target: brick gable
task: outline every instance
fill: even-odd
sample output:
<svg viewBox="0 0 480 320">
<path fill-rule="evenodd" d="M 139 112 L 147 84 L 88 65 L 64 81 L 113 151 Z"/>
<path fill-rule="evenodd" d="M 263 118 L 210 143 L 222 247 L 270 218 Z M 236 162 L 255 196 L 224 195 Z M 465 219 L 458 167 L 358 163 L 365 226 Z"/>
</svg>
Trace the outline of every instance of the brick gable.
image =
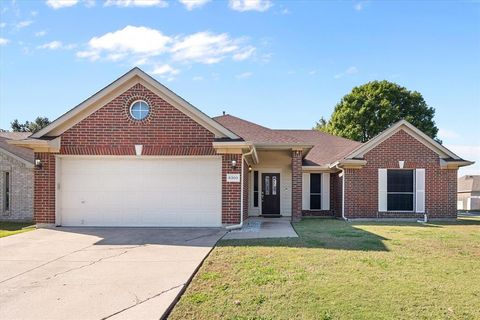
<svg viewBox="0 0 480 320">
<path fill-rule="evenodd" d="M 420 217 L 424 215 L 415 215 L 411 213 L 396 213 L 378 212 L 378 168 L 399 168 L 398 161 L 405 161 L 404 168 L 424 168 L 426 173 L 426 180 L 425 184 L 426 190 L 426 213 L 433 218 L 456 218 L 456 193 L 457 169 L 441 169 L 439 155 L 404 131 L 400 130 L 368 152 L 363 156 L 368 163 L 361 169 L 346 169 L 345 192 L 345 213 L 348 218 L 374 218 L 389 217 L 393 218 L 412 217 Z"/>
<path fill-rule="evenodd" d="M 61 154 L 126 154 L 135 155 L 134 144 L 144 144 L 144 154 L 151 155 L 186 155 L 215 154 L 212 145 L 214 134 L 140 84 L 136 84 L 132 87 L 63 133 L 61 141 Z M 129 113 L 131 103 L 139 99 L 147 101 L 150 106 L 150 113 L 146 119 L 139 121 L 132 119 Z"/>
</svg>

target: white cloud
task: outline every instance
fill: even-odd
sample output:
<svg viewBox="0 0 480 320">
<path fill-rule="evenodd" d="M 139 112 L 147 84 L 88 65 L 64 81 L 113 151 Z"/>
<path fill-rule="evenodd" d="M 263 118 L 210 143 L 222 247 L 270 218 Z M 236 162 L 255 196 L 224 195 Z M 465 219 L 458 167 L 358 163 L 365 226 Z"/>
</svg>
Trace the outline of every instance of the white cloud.
<svg viewBox="0 0 480 320">
<path fill-rule="evenodd" d="M 191 62 L 195 62 L 207 64 L 213 64 L 218 62 L 225 58 L 226 55 L 233 53 L 239 50 L 239 45 L 237 44 L 238 40 L 232 40 L 227 33 L 219 34 L 213 34 L 209 32 L 199 32 L 177 40 L 172 49 L 172 58 L 176 61 Z"/>
<path fill-rule="evenodd" d="M 159 66 L 154 68 L 154 69 L 151 74 L 166 76 L 171 76 L 179 74 L 180 71 L 179 70 L 172 67 L 168 64 L 166 64 Z"/>
<path fill-rule="evenodd" d="M 353 66 L 351 66 L 343 72 L 338 74 L 334 76 L 335 79 L 339 79 L 345 76 L 357 74 L 359 71 L 357 67 Z"/>
<path fill-rule="evenodd" d="M 44 49 L 54 50 L 62 48 L 63 45 L 61 41 L 51 41 L 53 42 L 45 43 L 37 48 Z"/>
<path fill-rule="evenodd" d="M 21 29 L 29 26 L 35 21 L 31 20 L 26 20 L 18 22 L 15 26 L 16 29 Z"/>
<path fill-rule="evenodd" d="M 94 0 L 84 0 L 85 6 L 85 7 L 90 8 L 95 6 L 96 5 L 96 1 Z"/>
<path fill-rule="evenodd" d="M 83 58 L 87 59 L 91 61 L 95 61 L 99 59 L 100 59 L 100 55 L 98 52 L 94 51 L 90 51 L 86 50 L 88 51 L 80 51 L 76 53 L 76 56 L 79 58 Z"/>
<path fill-rule="evenodd" d="M 459 170 L 459 176 L 467 174 L 480 174 L 480 145 L 457 145 L 451 144 L 453 145 L 445 145 L 448 149 L 452 151 L 460 157 L 467 160 L 471 161 L 475 161 L 475 164 L 465 167 L 461 167 Z"/>
<path fill-rule="evenodd" d="M 191 79 L 194 81 L 200 81 L 204 80 L 204 77 L 200 76 L 195 76 Z"/>
<path fill-rule="evenodd" d="M 202 7 L 203 6 L 207 3 L 211 1 L 212 0 L 179 0 L 180 4 L 181 3 L 190 11 L 196 8 Z"/>
<path fill-rule="evenodd" d="M 440 128 L 438 132 L 438 135 L 442 140 L 447 139 L 456 139 L 460 137 L 460 136 L 457 132 L 450 130 Z"/>
<path fill-rule="evenodd" d="M 245 79 L 250 77 L 254 74 L 251 72 L 243 72 L 245 73 L 237 74 L 235 77 L 238 79 Z"/>
<path fill-rule="evenodd" d="M 46 30 L 42 30 L 42 31 L 35 32 L 34 36 L 35 35 L 37 37 L 41 37 L 46 35 L 47 33 L 47 31 Z"/>
<path fill-rule="evenodd" d="M 7 25 L 5 24 L 7 23 L 3 22 L 1 23 L 0 24 L 0 28 L 3 28 Z"/>
<path fill-rule="evenodd" d="M 360 1 L 355 4 L 354 5 L 354 9 L 357 11 L 362 11 L 369 3 L 369 1 Z"/>
<path fill-rule="evenodd" d="M 155 74 L 167 74 L 171 78 L 179 72 L 176 65 L 180 63 L 187 67 L 194 63 L 211 64 L 217 63 L 228 57 L 238 62 L 247 59 L 255 52 L 256 48 L 246 43 L 247 38 L 232 38 L 227 33 L 217 34 L 209 32 L 200 32 L 188 35 L 171 36 L 163 34 L 160 30 L 139 26 L 127 26 L 122 29 L 91 38 L 88 43 L 75 53 L 78 58 L 93 61 L 101 60 L 115 62 L 124 61 L 133 65 L 146 65 L 155 69 Z M 62 44 L 57 44 L 57 47 L 62 48 Z"/>
<path fill-rule="evenodd" d="M 79 1 L 80 0 L 47 0 L 46 3 L 48 6 L 56 10 L 62 8 L 75 6 Z"/>
<path fill-rule="evenodd" d="M 247 59 L 252 56 L 256 49 L 255 47 L 250 46 L 248 47 L 247 47 L 243 50 L 233 55 L 233 59 L 237 61 L 242 61 Z"/>
<path fill-rule="evenodd" d="M 167 2 L 163 0 L 107 0 L 104 4 L 104 6 L 108 6 L 129 7 L 150 7 L 155 6 L 163 8 L 168 6 L 168 2 Z"/>
<path fill-rule="evenodd" d="M 113 32 L 107 33 L 102 36 L 92 38 L 88 43 L 88 49 L 77 53 L 77 56 L 81 58 L 87 58 L 91 60 L 98 60 L 103 54 L 111 58 L 108 60 L 118 61 L 118 54 L 123 54 L 123 58 L 128 57 L 130 54 L 143 56 L 138 58 L 144 58 L 144 56 L 158 55 L 167 50 L 166 45 L 173 40 L 169 37 L 164 35 L 159 31 L 145 27 L 128 26 L 123 29 Z"/>
<path fill-rule="evenodd" d="M 65 45 L 60 41 L 51 41 L 53 42 L 46 43 L 37 47 L 39 49 L 59 50 L 58 49 L 70 50 L 76 47 L 76 44 L 71 44 Z"/>
<path fill-rule="evenodd" d="M 2 46 L 8 44 L 10 41 L 8 39 L 4 38 L 0 38 L 0 46 Z"/>
<path fill-rule="evenodd" d="M 229 0 L 229 4 L 230 8 L 236 11 L 244 12 L 245 11 L 256 11 L 263 12 L 269 9 L 273 5 L 271 1 L 269 0 Z"/>
</svg>

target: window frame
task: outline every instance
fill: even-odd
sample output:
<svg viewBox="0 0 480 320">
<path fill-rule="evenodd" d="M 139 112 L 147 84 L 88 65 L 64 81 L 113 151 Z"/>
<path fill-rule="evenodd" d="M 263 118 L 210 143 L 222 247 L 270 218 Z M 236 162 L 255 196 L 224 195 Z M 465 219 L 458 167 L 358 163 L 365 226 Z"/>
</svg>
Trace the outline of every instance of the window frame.
<svg viewBox="0 0 480 320">
<path fill-rule="evenodd" d="M 309 173 L 309 210 L 314 211 L 321 211 L 322 209 L 322 193 L 323 189 L 322 182 L 322 174 L 324 173 Z M 311 192 L 312 186 L 312 175 L 319 175 L 319 187 L 320 192 L 318 193 L 313 193 Z M 314 196 L 318 196 L 320 200 L 319 203 L 319 207 L 317 208 L 312 208 L 312 195 Z"/>
<path fill-rule="evenodd" d="M 146 101 L 142 99 L 137 99 L 130 104 L 129 111 L 130 117 L 135 121 L 142 121 L 146 120 L 149 116 L 151 112 L 151 108 L 150 104 Z M 132 112 L 132 110 L 135 104 L 143 102 L 148 108 L 148 110 L 144 118 L 139 119 L 134 116 Z"/>
<path fill-rule="evenodd" d="M 253 206 L 254 208 L 258 208 L 259 206 L 259 172 L 258 170 L 254 170 L 252 174 L 253 174 Z"/>
<path fill-rule="evenodd" d="M 390 168 L 385 170 L 387 170 L 387 180 L 386 182 L 387 186 L 386 191 L 387 211 L 385 212 L 398 213 L 415 213 L 416 211 L 416 178 L 415 169 L 409 168 Z M 410 171 L 412 174 L 412 192 L 389 192 L 388 189 L 388 175 L 389 171 Z M 412 194 L 412 210 L 388 210 L 388 198 L 389 194 Z"/>
<path fill-rule="evenodd" d="M 11 172 L 9 171 L 3 171 L 2 174 L 3 181 L 4 181 L 2 189 L 2 212 L 5 213 L 9 213 L 11 210 L 11 184 L 12 186 L 11 177 Z"/>
</svg>

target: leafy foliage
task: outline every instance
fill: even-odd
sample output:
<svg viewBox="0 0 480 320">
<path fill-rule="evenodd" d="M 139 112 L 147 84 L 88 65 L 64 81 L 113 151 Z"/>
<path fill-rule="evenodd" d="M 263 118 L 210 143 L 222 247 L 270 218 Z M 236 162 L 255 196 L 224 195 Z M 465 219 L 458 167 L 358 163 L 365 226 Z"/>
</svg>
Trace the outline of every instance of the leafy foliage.
<svg viewBox="0 0 480 320">
<path fill-rule="evenodd" d="M 397 84 L 385 80 L 383 81 L 373 81 L 363 85 L 356 87 L 337 104 L 330 120 L 326 121 L 323 116 L 313 129 L 316 129 L 354 140 L 363 142 L 367 141 L 387 128 L 394 123 L 404 119 L 418 128 L 432 138 L 436 138 L 438 130 L 433 119 L 435 113 L 435 109 L 428 106 L 420 93 L 416 91 L 411 91 Z"/>
<path fill-rule="evenodd" d="M 23 124 L 18 121 L 18 119 L 14 119 L 11 123 L 11 127 L 12 131 L 17 132 L 30 132 L 34 133 L 42 129 L 50 124 L 49 118 L 45 117 L 37 117 L 34 122 L 31 122 L 27 121 Z"/>
</svg>

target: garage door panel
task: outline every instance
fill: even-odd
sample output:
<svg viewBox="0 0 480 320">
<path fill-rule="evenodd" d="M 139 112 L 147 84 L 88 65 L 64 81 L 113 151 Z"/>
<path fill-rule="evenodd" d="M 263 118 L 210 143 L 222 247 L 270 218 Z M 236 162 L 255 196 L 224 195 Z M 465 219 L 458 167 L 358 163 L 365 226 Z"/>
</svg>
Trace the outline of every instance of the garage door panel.
<svg viewBox="0 0 480 320">
<path fill-rule="evenodd" d="M 184 158 L 140 159 L 83 159 L 65 158 L 61 160 L 60 175 L 61 190 L 58 194 L 62 225 L 135 226 L 221 226 L 221 160 L 217 158 Z"/>
</svg>

